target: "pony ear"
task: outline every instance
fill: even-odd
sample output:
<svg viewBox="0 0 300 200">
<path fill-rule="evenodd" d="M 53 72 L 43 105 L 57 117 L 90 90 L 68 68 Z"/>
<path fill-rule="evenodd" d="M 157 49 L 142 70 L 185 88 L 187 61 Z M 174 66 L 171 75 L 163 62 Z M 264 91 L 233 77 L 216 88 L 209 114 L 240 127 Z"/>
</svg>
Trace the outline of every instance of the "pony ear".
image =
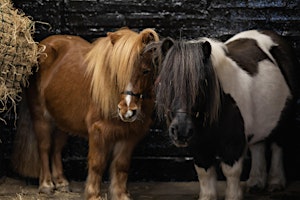
<svg viewBox="0 0 300 200">
<path fill-rule="evenodd" d="M 166 55 L 168 51 L 174 44 L 174 42 L 172 38 L 168 37 L 167 38 L 163 40 L 161 47 L 161 51 L 164 56 Z"/>
<path fill-rule="evenodd" d="M 211 46 L 209 42 L 207 41 L 205 41 L 202 45 L 202 49 L 205 63 L 210 57 L 211 53 Z"/>
<path fill-rule="evenodd" d="M 107 35 L 110 39 L 112 44 L 114 45 L 119 38 L 121 38 L 121 35 L 119 33 L 115 32 L 107 32 Z"/>
<path fill-rule="evenodd" d="M 159 39 L 156 33 L 151 29 L 146 29 L 141 32 L 142 43 L 146 45 L 150 43 L 150 42 L 154 42 L 159 40 Z"/>
</svg>

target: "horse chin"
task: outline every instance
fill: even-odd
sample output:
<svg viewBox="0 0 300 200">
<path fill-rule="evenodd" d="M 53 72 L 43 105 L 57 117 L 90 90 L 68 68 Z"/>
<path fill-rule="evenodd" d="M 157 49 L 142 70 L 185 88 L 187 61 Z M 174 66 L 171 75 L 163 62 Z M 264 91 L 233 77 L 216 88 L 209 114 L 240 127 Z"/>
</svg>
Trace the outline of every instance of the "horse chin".
<svg viewBox="0 0 300 200">
<path fill-rule="evenodd" d="M 134 122 L 137 118 L 138 117 L 126 118 L 125 118 L 121 115 L 119 115 L 120 119 L 124 122 L 129 123 Z"/>
<path fill-rule="evenodd" d="M 180 148 L 184 148 L 188 146 L 188 142 L 184 142 L 176 140 L 173 140 L 173 144 L 177 147 Z"/>
</svg>

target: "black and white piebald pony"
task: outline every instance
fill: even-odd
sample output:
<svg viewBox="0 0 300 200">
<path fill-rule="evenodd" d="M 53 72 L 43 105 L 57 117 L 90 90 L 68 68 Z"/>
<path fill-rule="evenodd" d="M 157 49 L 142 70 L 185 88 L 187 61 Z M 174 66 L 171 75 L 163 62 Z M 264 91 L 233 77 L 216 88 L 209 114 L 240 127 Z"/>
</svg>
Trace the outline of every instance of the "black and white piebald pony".
<svg viewBox="0 0 300 200">
<path fill-rule="evenodd" d="M 290 46 L 278 35 L 270 31 L 263 31 L 251 30 L 237 34 L 224 43 L 208 38 L 202 38 L 190 41 L 178 41 L 168 38 L 161 42 L 159 49 L 163 58 L 156 88 L 156 100 L 158 114 L 161 118 L 166 117 L 169 122 L 169 134 L 174 144 L 179 147 L 189 146 L 194 157 L 195 167 L 200 183 L 200 200 L 209 199 L 217 199 L 215 163 L 216 157 L 220 158 L 222 170 L 227 180 L 227 186 L 225 199 L 237 200 L 243 197 L 240 181 L 243 163 L 243 158 L 248 147 L 250 148 L 252 159 L 252 165 L 247 183 L 248 187 L 255 187 L 264 188 L 268 181 L 268 188 L 272 190 L 284 188 L 286 182 L 282 159 L 282 150 L 279 138 L 285 134 L 284 129 L 292 117 L 298 90 L 296 81 L 298 64 Z M 271 136 L 273 140 L 271 147 L 272 152 L 271 165 L 268 177 L 266 172 L 265 147 L 264 141 Z"/>
</svg>

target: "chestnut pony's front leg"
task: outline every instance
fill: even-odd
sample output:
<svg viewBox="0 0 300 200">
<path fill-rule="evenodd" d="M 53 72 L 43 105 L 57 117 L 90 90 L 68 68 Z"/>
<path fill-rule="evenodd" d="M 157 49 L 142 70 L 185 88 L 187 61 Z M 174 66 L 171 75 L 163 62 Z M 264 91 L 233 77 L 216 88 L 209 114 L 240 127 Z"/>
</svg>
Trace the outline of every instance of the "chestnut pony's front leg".
<svg viewBox="0 0 300 200">
<path fill-rule="evenodd" d="M 112 200 L 129 200 L 130 196 L 127 190 L 127 186 L 128 172 L 130 167 L 131 157 L 133 150 L 137 143 L 141 138 L 141 136 L 136 136 L 128 138 L 124 140 L 118 141 L 114 147 L 113 152 L 113 159 L 111 165 L 110 171 L 111 175 L 110 194 Z"/>
<path fill-rule="evenodd" d="M 107 159 L 110 148 L 110 143 L 106 141 L 103 133 L 103 129 L 101 127 L 101 123 L 97 122 L 92 125 L 89 129 L 89 139 L 88 137 L 89 142 L 88 163 L 88 175 L 85 188 L 85 198 L 89 200 L 101 200 L 100 186 L 102 179 L 103 174 L 106 167 Z"/>
</svg>

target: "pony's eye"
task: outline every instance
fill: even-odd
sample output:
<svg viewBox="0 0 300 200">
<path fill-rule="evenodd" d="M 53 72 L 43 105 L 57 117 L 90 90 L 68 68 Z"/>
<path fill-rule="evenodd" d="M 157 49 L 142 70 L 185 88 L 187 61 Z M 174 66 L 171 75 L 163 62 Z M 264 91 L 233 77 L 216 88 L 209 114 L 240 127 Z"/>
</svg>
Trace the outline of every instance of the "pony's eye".
<svg viewBox="0 0 300 200">
<path fill-rule="evenodd" d="M 168 111 L 165 115 L 168 121 L 169 119 L 170 123 L 174 117 L 174 113 L 172 111 Z"/>
</svg>

